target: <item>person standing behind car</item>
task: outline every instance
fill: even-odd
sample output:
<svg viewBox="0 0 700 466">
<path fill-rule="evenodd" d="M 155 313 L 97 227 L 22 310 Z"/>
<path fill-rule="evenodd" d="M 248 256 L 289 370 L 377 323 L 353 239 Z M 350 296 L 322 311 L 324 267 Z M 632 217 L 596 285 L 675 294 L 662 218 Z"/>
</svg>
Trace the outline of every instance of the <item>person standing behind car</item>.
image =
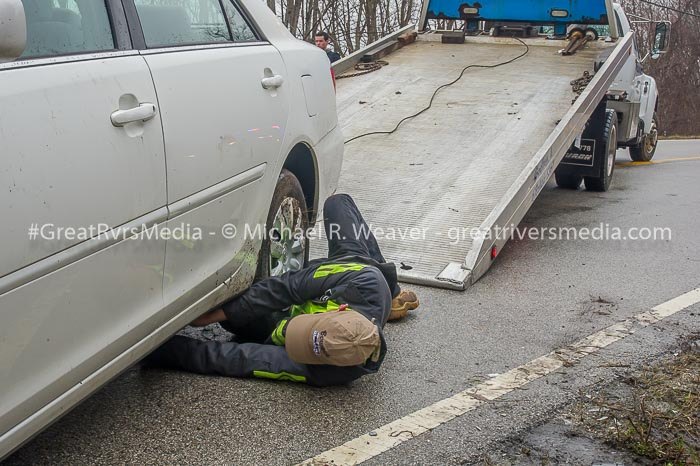
<svg viewBox="0 0 700 466">
<path fill-rule="evenodd" d="M 315 42 L 316 46 L 320 48 L 326 52 L 331 63 L 333 63 L 341 59 L 341 55 L 336 52 L 328 49 L 330 40 L 330 37 L 328 33 L 324 31 L 320 31 L 315 34 Z"/>
</svg>

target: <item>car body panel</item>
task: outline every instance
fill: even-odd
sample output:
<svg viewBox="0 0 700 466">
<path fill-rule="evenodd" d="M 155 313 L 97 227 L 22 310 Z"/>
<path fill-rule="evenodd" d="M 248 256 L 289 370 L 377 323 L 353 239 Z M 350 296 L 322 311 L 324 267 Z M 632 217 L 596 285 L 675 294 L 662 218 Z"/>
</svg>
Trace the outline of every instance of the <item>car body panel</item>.
<svg viewBox="0 0 700 466">
<path fill-rule="evenodd" d="M 240 265 L 230 262 L 247 239 L 250 256 L 256 259 L 261 238 L 248 238 L 243 227 L 236 235 L 224 234 L 224 226 L 256 225 L 264 221 L 276 178 L 273 174 L 265 176 L 268 167 L 276 167 L 281 156 L 289 114 L 289 95 L 294 88 L 289 82 L 276 89 L 264 89 L 261 82 L 266 76 L 277 75 L 286 78 L 286 69 L 277 49 L 268 44 L 255 43 L 215 47 L 187 47 L 143 52 L 156 86 L 163 119 L 163 131 L 166 150 L 170 228 L 188 228 L 193 237 L 168 239 L 165 270 L 164 289 L 166 304 L 175 301 L 188 293 L 192 301 L 199 297 L 193 291 L 199 284 L 211 281 L 210 286 L 216 286 L 217 276 L 226 277 Z M 199 206 L 201 197 L 211 197 L 211 201 Z M 243 265 L 255 269 L 257 263 L 246 261 Z M 206 193 L 214 188 L 213 197 Z"/>
<path fill-rule="evenodd" d="M 111 113 L 119 109 L 121 95 L 131 93 L 143 102 L 156 102 L 156 96 L 146 63 L 138 56 L 117 56 L 107 59 L 50 65 L 42 69 L 30 68 L 1 70 L 2 84 L 0 88 L 0 127 L 2 131 L 4 170 L 0 170 L 0 183 L 8 187 L 0 207 L 0 216 L 13 221 L 0 223 L 0 236 L 13 247 L 3 251 L 0 263 L 0 277 L 79 243 L 80 239 L 33 241 L 28 238 L 28 227 L 32 224 L 53 224 L 57 227 L 75 227 L 104 224 L 116 227 L 165 205 L 165 161 L 159 115 L 144 124 L 135 136 L 128 135 L 125 128 L 114 127 L 110 120 Z M 49 237 L 54 228 L 46 228 L 43 236 Z M 132 183 L 140 189 L 127 189 Z M 47 87 L 47 74 L 51 84 Z"/>
<path fill-rule="evenodd" d="M 162 119 L 167 161 L 168 204 L 178 201 L 263 163 L 268 163 L 279 158 L 282 147 L 282 136 L 287 125 L 289 102 L 287 86 L 283 85 L 279 90 L 265 90 L 261 84 L 266 69 L 285 77 L 286 71 L 278 51 L 269 44 L 205 48 L 169 49 L 162 53 L 144 53 L 158 92 L 158 98 Z"/>
<path fill-rule="evenodd" d="M 51 75 L 51 85 L 32 68 L 0 70 L 0 115 L 4 147 L 2 183 L 9 188 L 0 207 L 4 245 L 2 252 L 3 281 L 13 283 L 0 296 L 0 339 L 1 345 L 0 372 L 0 433 L 10 428 L 34 406 L 44 404 L 100 366 L 94 357 L 134 327 L 162 305 L 162 270 L 165 254 L 165 242 L 124 240 L 95 253 L 80 246 L 98 240 L 96 230 L 84 236 L 79 229 L 94 226 L 119 227 L 165 206 L 165 165 L 159 117 L 127 129 L 112 126 L 110 114 L 119 108 L 122 95 L 128 93 L 147 103 L 157 100 L 146 63 L 138 55 L 47 66 L 43 71 Z M 59 251 L 64 251 L 64 261 L 71 264 L 54 271 L 49 265 L 45 276 L 23 283 L 15 279 L 27 266 L 42 267 Z M 32 241 L 27 230 L 32 225 L 52 225 Z M 57 227 L 76 227 L 76 235 L 58 231 Z"/>
<path fill-rule="evenodd" d="M 295 147 L 307 146 L 313 168 L 315 192 L 305 193 L 318 205 L 336 189 L 342 161 L 343 143 L 335 108 L 335 96 L 327 56 L 320 50 L 293 37 L 261 1 L 247 0 L 239 3 L 262 37 L 256 44 L 228 44 L 40 58 L 0 65 L 0 139 L 7 150 L 0 180 L 14 192 L 0 208 L 6 219 L 3 234 L 10 246 L 2 249 L 0 289 L 0 458 L 4 457 L 95 390 L 147 354 L 197 316 L 246 289 L 253 281 L 261 239 L 240 231 L 246 222 L 255 225 L 265 220 L 280 170 Z M 113 238 L 101 236 L 59 244 L 32 245 L 26 238 L 28 225 L 53 221 L 60 226 L 108 225 L 170 232 L 183 225 L 182 235 Z M 130 102 L 155 104 L 156 117 L 125 128 L 112 126 L 109 115 Z M 268 70 L 285 78 L 280 89 L 264 90 L 260 80 L 268 75 Z M 239 234 L 229 239 L 221 230 L 227 223 L 239 227 Z M 113 19 L 123 24 L 135 10 L 125 7 L 126 17 Z M 317 109 L 316 116 L 308 116 L 307 103 Z M 301 76 L 309 76 L 305 93 Z M 138 32 L 129 20 L 131 36 Z M 196 228 L 205 236 L 194 238 Z M 120 99 L 132 93 L 135 99 Z"/>
</svg>

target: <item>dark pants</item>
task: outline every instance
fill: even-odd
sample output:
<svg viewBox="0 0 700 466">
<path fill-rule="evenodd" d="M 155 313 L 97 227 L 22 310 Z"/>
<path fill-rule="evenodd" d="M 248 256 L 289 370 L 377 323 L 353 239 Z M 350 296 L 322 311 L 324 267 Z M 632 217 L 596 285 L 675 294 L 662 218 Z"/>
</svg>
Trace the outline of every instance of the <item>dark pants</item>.
<svg viewBox="0 0 700 466">
<path fill-rule="evenodd" d="M 339 194 L 329 197 L 324 205 L 324 224 L 326 235 L 328 241 L 329 259 L 335 259 L 347 256 L 362 256 L 370 258 L 380 263 L 386 262 L 382 255 L 376 240 L 355 203 L 353 199 L 347 194 Z"/>
<path fill-rule="evenodd" d="M 386 278 L 394 298 L 401 292 L 396 277 L 395 266 L 387 263 L 381 252 L 375 237 L 369 228 L 353 199 L 348 194 L 337 194 L 328 198 L 324 205 L 324 225 L 328 243 L 329 259 L 336 259 L 349 256 L 356 256 L 368 258 L 380 264 L 386 264 L 386 267 L 380 267 Z M 327 259 L 319 259 L 323 262 Z"/>
</svg>

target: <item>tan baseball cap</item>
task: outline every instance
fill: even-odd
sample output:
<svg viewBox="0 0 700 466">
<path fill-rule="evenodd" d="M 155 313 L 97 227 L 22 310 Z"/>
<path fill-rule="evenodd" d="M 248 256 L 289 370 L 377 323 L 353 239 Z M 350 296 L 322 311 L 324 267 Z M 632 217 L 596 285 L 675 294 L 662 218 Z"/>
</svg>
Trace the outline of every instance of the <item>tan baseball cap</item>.
<svg viewBox="0 0 700 466">
<path fill-rule="evenodd" d="M 362 365 L 370 358 L 376 362 L 380 358 L 381 342 L 378 326 L 356 311 L 347 310 L 315 314 L 308 314 L 297 316 L 290 320 L 286 330 L 285 345 L 287 353 L 292 360 L 299 363 L 317 365 L 322 364 L 338 366 L 351 366 Z"/>
</svg>

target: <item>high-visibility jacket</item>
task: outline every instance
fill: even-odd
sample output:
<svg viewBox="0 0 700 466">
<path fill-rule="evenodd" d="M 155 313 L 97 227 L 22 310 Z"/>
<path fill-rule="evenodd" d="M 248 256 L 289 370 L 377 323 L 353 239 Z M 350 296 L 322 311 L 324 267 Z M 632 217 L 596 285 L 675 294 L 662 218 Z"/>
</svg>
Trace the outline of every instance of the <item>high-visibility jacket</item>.
<svg viewBox="0 0 700 466">
<path fill-rule="evenodd" d="M 350 256 L 339 259 L 314 261 L 304 269 L 263 280 L 253 285 L 246 293 L 222 306 L 229 321 L 224 327 L 252 342 L 248 343 L 205 341 L 179 336 L 173 338 L 154 353 L 149 360 L 157 365 L 184 369 L 192 372 L 240 377 L 255 377 L 303 382 L 318 386 L 343 384 L 368 374 L 377 372 L 388 350 L 382 330 L 391 312 L 392 289 L 396 286 L 396 273 L 394 264 L 380 264 L 366 257 Z M 284 332 L 287 320 L 301 313 L 315 313 L 336 310 L 345 303 L 349 308 L 362 314 L 378 326 L 382 345 L 378 362 L 368 360 L 364 365 L 347 367 L 299 364 L 289 358 L 284 347 Z"/>
</svg>

